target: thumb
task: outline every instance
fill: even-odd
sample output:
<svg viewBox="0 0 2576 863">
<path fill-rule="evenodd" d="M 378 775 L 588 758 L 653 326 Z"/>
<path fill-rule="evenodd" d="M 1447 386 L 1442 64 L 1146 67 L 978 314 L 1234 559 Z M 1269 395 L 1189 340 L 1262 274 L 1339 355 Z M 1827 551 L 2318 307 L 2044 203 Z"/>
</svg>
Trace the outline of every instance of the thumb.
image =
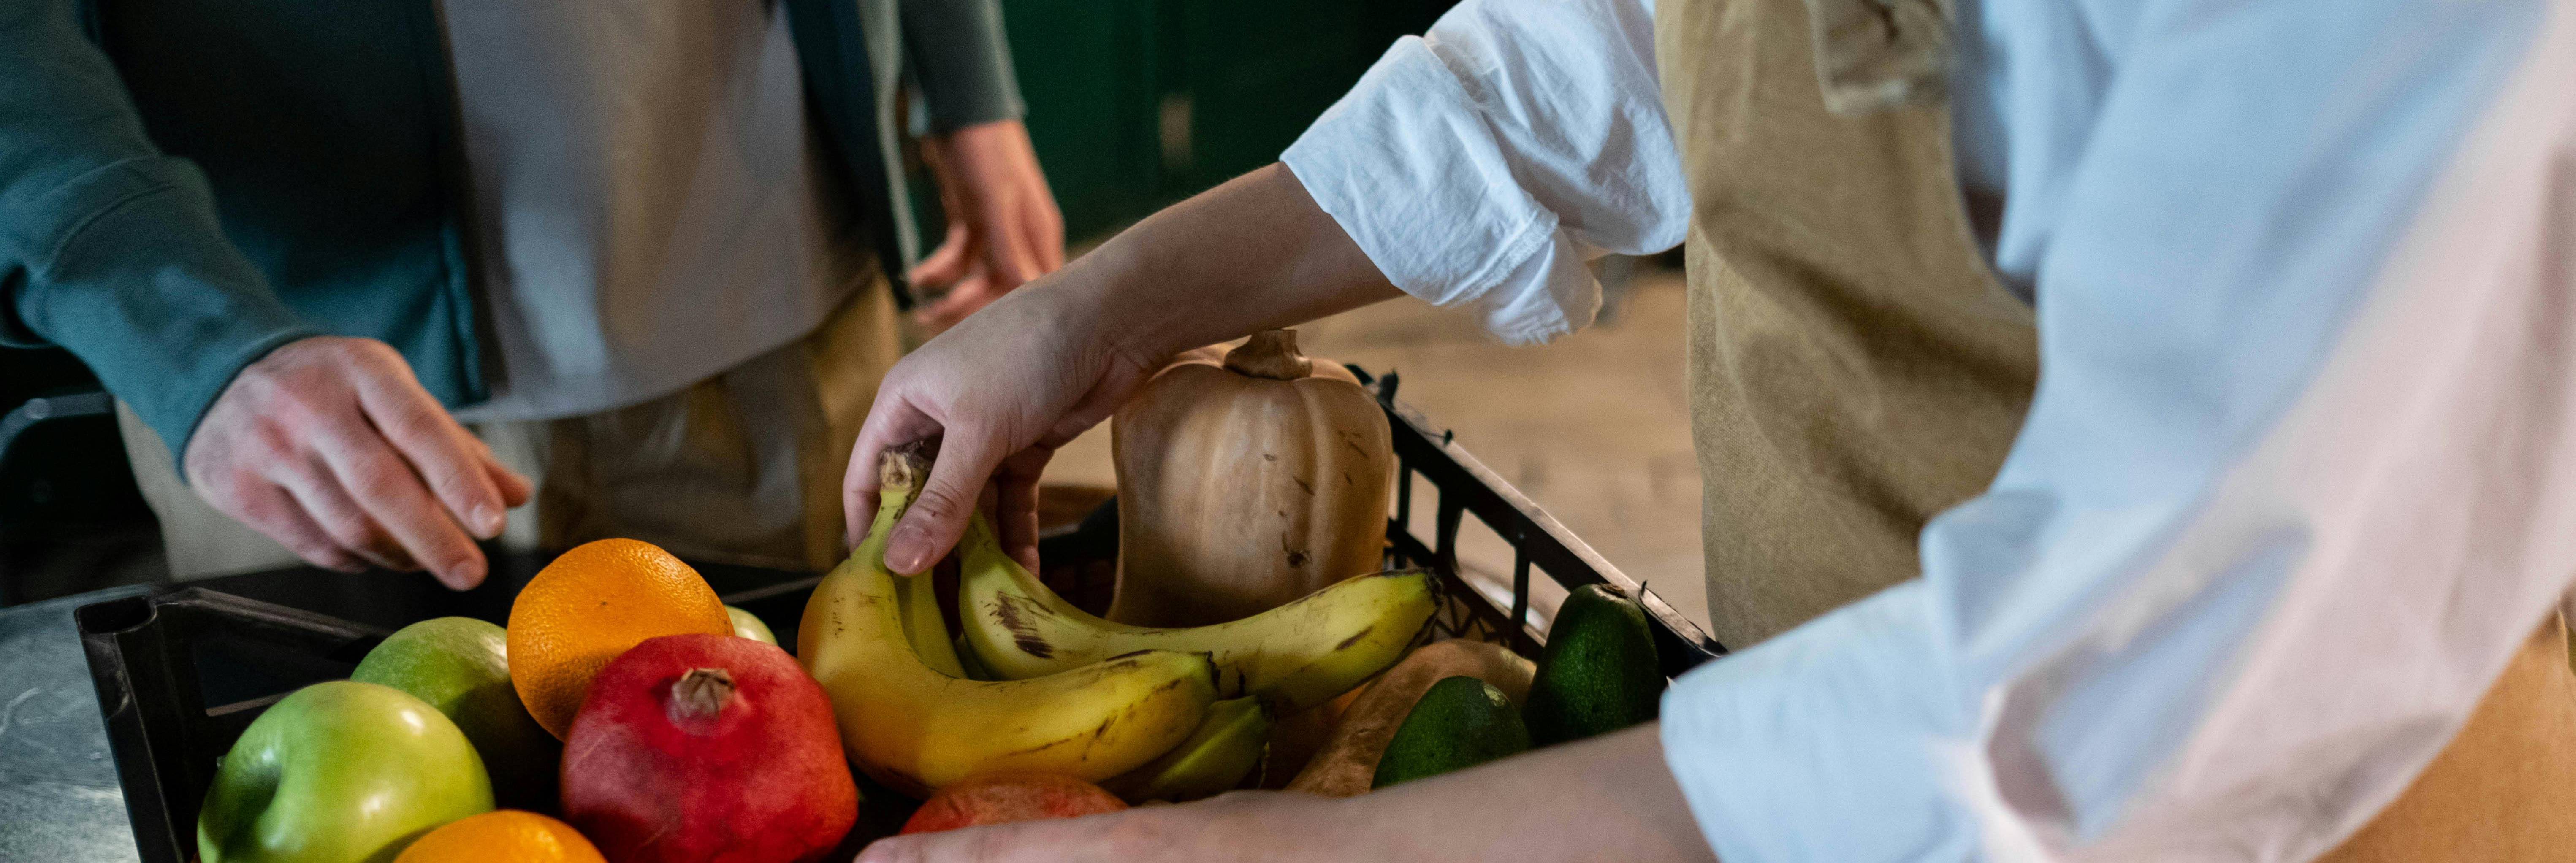
<svg viewBox="0 0 2576 863">
<path fill-rule="evenodd" d="M 981 496 L 981 490 L 1000 459 L 1000 449 L 988 438 L 961 439 L 951 431 L 942 441 L 930 475 L 894 529 L 885 551 L 886 566 L 900 574 L 924 573 L 955 546 Z"/>
</svg>

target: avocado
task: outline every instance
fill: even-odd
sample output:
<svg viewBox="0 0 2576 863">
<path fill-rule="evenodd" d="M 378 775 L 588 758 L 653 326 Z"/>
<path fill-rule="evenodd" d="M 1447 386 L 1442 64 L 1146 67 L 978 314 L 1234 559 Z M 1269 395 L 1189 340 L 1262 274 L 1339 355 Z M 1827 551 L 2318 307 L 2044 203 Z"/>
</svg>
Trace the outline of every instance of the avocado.
<svg viewBox="0 0 2576 863">
<path fill-rule="evenodd" d="M 1654 720 L 1658 717 L 1660 697 L 1667 684 L 1661 672 L 1655 645 L 1643 610 L 1621 590 L 1605 585 L 1589 585 L 1572 593 L 1557 612 L 1526 701 L 1524 717 L 1534 743 L 1543 746 L 1579 740 Z"/>
<path fill-rule="evenodd" d="M 1389 742 L 1377 764 L 1371 789 L 1455 771 L 1523 752 L 1529 748 L 1529 734 L 1506 696 L 1497 688 L 1472 676 L 1451 676 L 1435 682 L 1414 705 Z"/>
</svg>

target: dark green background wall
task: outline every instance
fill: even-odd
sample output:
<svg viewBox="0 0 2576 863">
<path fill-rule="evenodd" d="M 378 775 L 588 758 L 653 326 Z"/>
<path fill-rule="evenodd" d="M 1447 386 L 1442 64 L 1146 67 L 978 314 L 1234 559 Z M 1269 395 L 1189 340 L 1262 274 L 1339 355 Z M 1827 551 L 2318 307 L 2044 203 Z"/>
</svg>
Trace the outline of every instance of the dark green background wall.
<svg viewBox="0 0 2576 863">
<path fill-rule="evenodd" d="M 1299 0 L 1259 3 L 1196 0 L 1002 0 L 1029 112 L 1027 124 L 1066 218 L 1068 238 L 1084 238 L 1147 214 L 1153 209 L 1272 161 L 1308 123 L 1345 91 L 1398 36 L 1422 32 L 1450 4 L 1449 0 Z"/>
</svg>

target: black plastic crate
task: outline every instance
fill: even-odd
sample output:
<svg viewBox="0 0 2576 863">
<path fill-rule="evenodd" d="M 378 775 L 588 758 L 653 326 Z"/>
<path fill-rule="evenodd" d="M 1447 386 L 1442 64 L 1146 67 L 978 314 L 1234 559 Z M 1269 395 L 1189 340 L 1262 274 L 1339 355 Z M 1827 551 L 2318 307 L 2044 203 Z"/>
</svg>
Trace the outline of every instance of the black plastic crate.
<svg viewBox="0 0 2576 863">
<path fill-rule="evenodd" d="M 195 819 L 220 757 L 267 706 L 304 685 L 346 677 L 364 655 L 402 624 L 451 614 L 505 623 L 511 599 L 548 557 L 530 554 L 495 554 L 487 582 L 473 590 L 453 593 L 422 577 L 298 568 L 206 580 L 81 607 L 73 614 L 90 668 L 141 860 L 151 863 L 183 863 L 196 857 Z M 692 562 L 729 605 L 741 606 L 768 622 L 784 644 L 792 645 L 804 603 L 819 575 Z"/>
<path fill-rule="evenodd" d="M 1544 632 L 1530 624 L 1531 572 L 1534 567 L 1568 591 L 1592 584 L 1608 584 L 1639 600 L 1653 628 L 1663 673 L 1671 678 L 1727 652 L 1726 648 L 1667 602 L 1625 574 L 1454 441 L 1454 436 L 1396 398 L 1400 377 L 1392 372 L 1378 380 L 1356 366 L 1347 366 L 1375 394 L 1389 419 L 1398 466 L 1394 515 L 1388 527 L 1390 566 L 1422 566 L 1434 570 L 1451 602 L 1434 621 L 1435 634 L 1497 641 L 1535 658 Z M 1458 540 L 1463 518 L 1472 515 L 1515 551 L 1506 604 L 1477 591 L 1458 569 Z M 1434 520 L 1427 541 L 1411 522 L 1417 488 L 1426 486 L 1433 495 Z"/>
<path fill-rule="evenodd" d="M 545 561 L 540 555 L 497 554 L 484 586 L 452 593 L 423 578 L 296 569 L 215 579 L 85 606 L 75 613 L 142 859 L 148 863 L 183 863 L 194 857 L 196 814 L 220 757 L 262 709 L 303 685 L 343 677 L 384 637 L 408 622 L 452 614 L 505 622 L 511 599 Z M 1568 590 L 1595 583 L 1612 584 L 1640 598 L 1655 632 L 1664 673 L 1674 676 L 1725 651 L 1683 615 L 1624 575 L 1415 411 L 1394 399 L 1397 376 L 1376 380 L 1353 368 L 1377 395 L 1390 420 L 1398 463 L 1397 514 L 1388 524 L 1389 565 L 1426 567 L 1436 574 L 1442 602 L 1428 636 L 1480 638 L 1535 656 L 1544 634 L 1527 622 L 1533 568 Z M 692 561 L 726 601 L 760 616 L 788 646 L 817 575 Z M 1097 600 L 1115 550 L 1115 507 L 1111 503 L 1068 532 L 1041 541 L 1048 579 L 1072 596 L 1088 592 Z M 1488 597 L 1458 571 L 1458 536 L 1464 517 L 1473 515 L 1515 550 L 1507 603 Z M 1417 487 L 1427 487 L 1435 517 L 1426 538 L 1410 518 Z M 864 812 L 853 842 L 872 825 L 899 824 L 904 811 Z M 871 793 L 870 800 L 900 804 L 891 793 Z"/>
</svg>

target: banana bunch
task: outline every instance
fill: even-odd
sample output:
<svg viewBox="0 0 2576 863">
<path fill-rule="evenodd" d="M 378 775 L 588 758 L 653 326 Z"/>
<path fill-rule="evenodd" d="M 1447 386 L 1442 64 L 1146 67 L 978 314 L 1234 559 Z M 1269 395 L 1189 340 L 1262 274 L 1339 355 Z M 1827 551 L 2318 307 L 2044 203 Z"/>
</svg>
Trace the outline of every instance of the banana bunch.
<svg viewBox="0 0 2576 863">
<path fill-rule="evenodd" d="M 960 544 L 962 556 L 959 602 L 966 642 L 983 667 L 1008 679 L 1040 678 L 1141 650 L 1204 653 L 1214 658 L 1221 697 L 1256 696 L 1283 716 L 1337 697 L 1396 662 L 1435 610 L 1427 573 L 1418 569 L 1357 576 L 1262 614 L 1226 623 L 1190 628 L 1148 628 L 1107 621 L 1074 607 L 1003 552 L 988 524 L 978 514 Z"/>
<path fill-rule="evenodd" d="M 1097 782 L 1129 773 L 1174 751 L 1201 729 L 1218 694 L 1215 666 L 1202 652 L 1149 651 L 1068 667 L 1057 673 L 999 682 L 966 680 L 927 579 L 895 576 L 883 564 L 884 540 L 928 474 L 929 462 L 917 450 L 890 452 L 881 463 L 882 502 L 869 539 L 818 585 L 802 618 L 796 655 L 829 696 L 848 757 L 877 781 L 916 796 L 970 776 L 1020 771 L 1059 774 Z"/>
<path fill-rule="evenodd" d="M 1182 802 L 1213 796 L 1236 788 L 1259 767 L 1268 750 L 1268 737 L 1278 717 L 1255 697 L 1242 697 L 1215 702 L 1203 724 L 1171 752 L 1138 769 L 1101 783 L 1102 787 L 1134 803 L 1155 800 Z"/>
</svg>

